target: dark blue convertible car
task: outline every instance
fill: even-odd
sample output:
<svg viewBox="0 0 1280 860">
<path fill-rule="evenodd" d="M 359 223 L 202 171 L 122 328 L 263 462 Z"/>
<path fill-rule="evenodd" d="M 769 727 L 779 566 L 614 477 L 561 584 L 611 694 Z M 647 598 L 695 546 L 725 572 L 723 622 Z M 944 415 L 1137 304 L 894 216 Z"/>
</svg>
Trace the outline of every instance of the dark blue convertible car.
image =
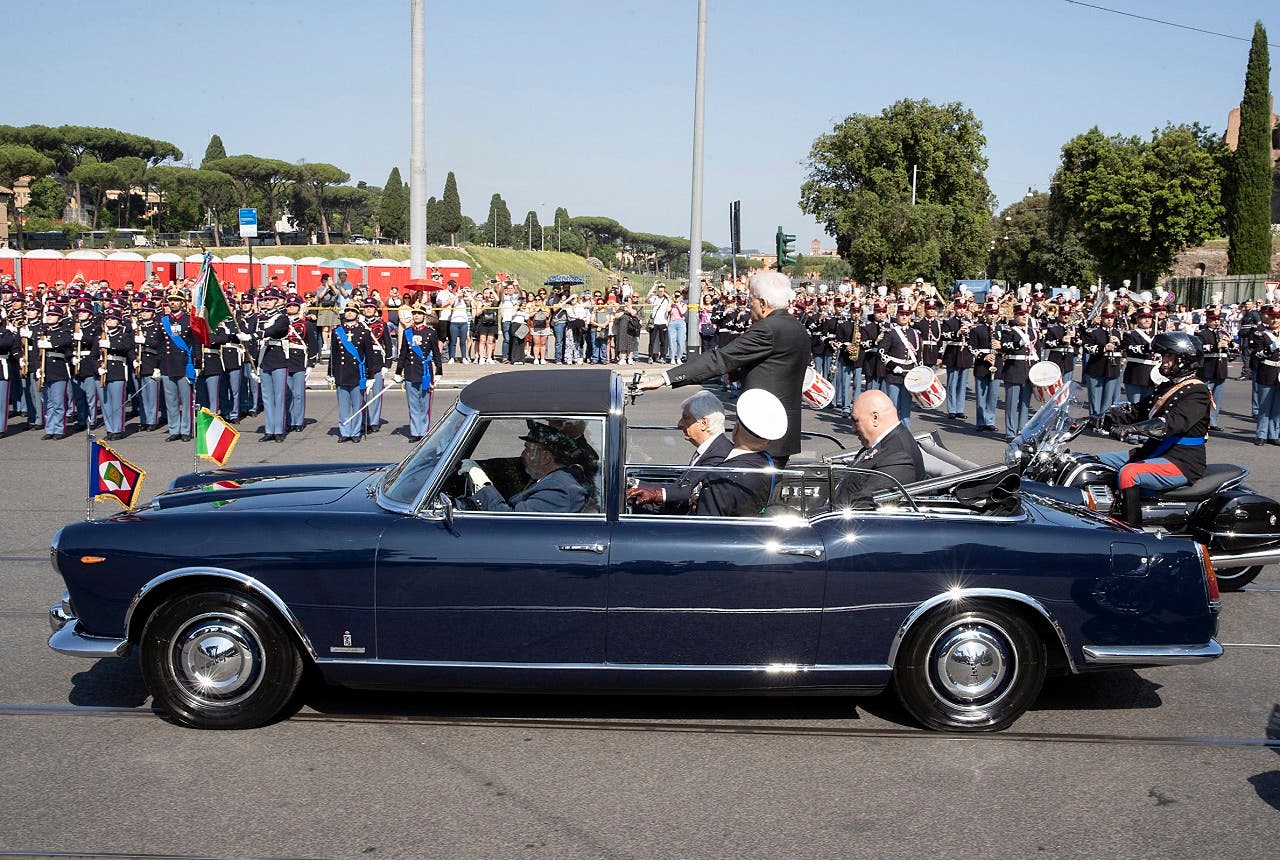
<svg viewBox="0 0 1280 860">
<path fill-rule="evenodd" d="M 1200 662 L 1217 656 L 1218 597 L 1209 561 L 1196 543 L 1144 535 L 1081 507 L 1025 494 L 994 506 L 961 491 L 966 472 L 889 490 L 854 508 L 830 503 L 840 463 L 796 460 L 770 477 L 771 496 L 758 512 L 735 518 L 631 511 L 625 496 L 629 480 L 679 483 L 683 468 L 663 467 L 635 429 L 629 442 L 624 381 L 606 370 L 547 370 L 498 374 L 467 386 L 456 405 L 402 463 L 253 467 L 187 476 L 135 513 L 66 525 L 54 538 L 51 554 L 68 592 L 51 610 L 52 649 L 100 659 L 138 649 L 155 704 L 178 723 L 201 728 L 247 728 L 273 719 L 288 708 L 309 665 L 328 682 L 353 688 L 875 694 L 892 686 L 912 715 L 929 728 L 977 731 L 1007 728 L 1035 700 L 1047 673 Z M 553 450 L 561 475 L 538 478 L 543 449 Z"/>
</svg>

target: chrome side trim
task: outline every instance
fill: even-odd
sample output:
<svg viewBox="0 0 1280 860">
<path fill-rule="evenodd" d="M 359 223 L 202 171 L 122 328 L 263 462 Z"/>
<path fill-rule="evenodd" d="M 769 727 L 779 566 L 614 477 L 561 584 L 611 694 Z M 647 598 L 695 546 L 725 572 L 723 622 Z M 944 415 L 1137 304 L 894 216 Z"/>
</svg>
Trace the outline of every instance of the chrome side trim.
<svg viewBox="0 0 1280 860">
<path fill-rule="evenodd" d="M 635 664 L 629 663 L 544 663 L 441 661 L 387 660 L 368 659 L 356 660 L 329 659 L 317 659 L 318 664 L 357 665 L 370 665 L 431 668 L 454 668 L 556 671 L 619 671 L 623 672 L 652 671 L 701 673 L 706 672 L 725 672 L 779 674 L 804 674 L 812 672 L 831 672 L 858 673 L 891 671 L 889 665 L 801 664 L 788 663 L 744 665 Z"/>
<path fill-rule="evenodd" d="M 128 640 L 104 637 L 91 636 L 80 631 L 78 619 L 72 618 L 53 632 L 48 641 L 49 647 L 62 654 L 95 659 L 128 655 L 131 646 Z"/>
<path fill-rule="evenodd" d="M 173 570 L 157 576 L 144 585 L 131 601 L 125 615 L 124 632 L 127 637 L 131 627 L 133 615 L 137 607 L 146 595 L 160 585 L 177 579 L 198 576 L 214 577 L 234 581 L 266 600 L 281 614 L 297 635 L 311 658 L 316 659 L 317 653 L 297 618 L 281 598 L 267 586 L 254 578 L 233 570 L 209 567 L 187 567 Z"/>
<path fill-rule="evenodd" d="M 1280 540 L 1280 533 L 1242 533 L 1234 531 L 1211 531 L 1206 534 L 1210 539 L 1219 538 L 1235 540 L 1252 540 L 1257 541 Z"/>
<path fill-rule="evenodd" d="M 1207 662 L 1223 655 L 1223 648 L 1216 639 L 1211 638 L 1208 643 L 1197 645 L 1139 646 L 1084 646 L 1083 653 L 1087 663 L 1095 665 L 1183 665 Z"/>
<path fill-rule="evenodd" d="M 899 648 L 914 624 L 932 609 L 949 602 L 960 603 L 966 599 L 989 598 L 1010 600 L 1031 608 L 1050 624 L 1056 633 L 1071 672 L 1076 674 L 1079 669 L 1061 626 L 1041 602 L 1025 594 L 1005 589 L 979 588 L 957 588 L 935 596 L 916 606 L 899 627 L 892 644 L 888 660 L 890 666 L 894 665 Z"/>
</svg>

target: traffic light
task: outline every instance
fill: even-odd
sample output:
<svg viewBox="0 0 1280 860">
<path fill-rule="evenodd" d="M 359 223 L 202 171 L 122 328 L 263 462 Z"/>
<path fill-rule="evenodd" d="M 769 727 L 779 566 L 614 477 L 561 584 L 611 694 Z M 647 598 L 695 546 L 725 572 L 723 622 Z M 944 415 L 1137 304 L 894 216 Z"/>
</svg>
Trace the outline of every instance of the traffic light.
<svg viewBox="0 0 1280 860">
<path fill-rule="evenodd" d="M 780 272 L 784 267 L 795 263 L 796 259 L 794 255 L 795 249 L 793 244 L 796 238 L 794 234 L 785 234 L 779 225 L 776 235 L 776 246 L 777 268 Z"/>
</svg>

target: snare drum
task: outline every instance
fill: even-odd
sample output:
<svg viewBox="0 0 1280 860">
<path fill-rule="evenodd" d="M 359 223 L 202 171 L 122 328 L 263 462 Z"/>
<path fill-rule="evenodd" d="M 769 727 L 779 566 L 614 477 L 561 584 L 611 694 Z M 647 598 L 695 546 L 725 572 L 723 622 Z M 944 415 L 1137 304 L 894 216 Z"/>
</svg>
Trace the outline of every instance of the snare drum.
<svg viewBox="0 0 1280 860">
<path fill-rule="evenodd" d="M 811 366 L 806 369 L 802 397 L 804 404 L 816 409 L 826 408 L 833 401 L 835 393 L 835 386 L 826 378 Z"/>
<path fill-rule="evenodd" d="M 940 407 L 945 401 L 946 397 L 945 387 L 934 371 L 928 367 L 918 366 L 909 371 L 905 376 L 904 385 L 915 403 L 922 408 L 931 409 Z"/>
<path fill-rule="evenodd" d="M 1040 361 L 1031 366 L 1028 372 L 1028 380 L 1033 387 L 1035 396 L 1040 403 L 1046 403 L 1063 388 L 1062 369 L 1053 361 Z"/>
</svg>

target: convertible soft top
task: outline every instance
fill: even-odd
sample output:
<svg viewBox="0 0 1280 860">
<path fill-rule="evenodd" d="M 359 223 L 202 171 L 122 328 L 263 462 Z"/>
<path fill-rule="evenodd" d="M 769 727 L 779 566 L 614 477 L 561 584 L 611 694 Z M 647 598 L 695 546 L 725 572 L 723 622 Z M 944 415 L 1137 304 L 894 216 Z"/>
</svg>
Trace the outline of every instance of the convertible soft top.
<svg viewBox="0 0 1280 860">
<path fill-rule="evenodd" d="M 484 414 L 521 413 L 525 414 L 560 413 L 568 415 L 581 414 L 605 414 L 609 413 L 613 372 L 601 369 L 566 370 L 549 369 L 545 370 L 525 370 L 496 374 L 473 381 L 461 392 L 461 402 L 468 407 Z"/>
</svg>

